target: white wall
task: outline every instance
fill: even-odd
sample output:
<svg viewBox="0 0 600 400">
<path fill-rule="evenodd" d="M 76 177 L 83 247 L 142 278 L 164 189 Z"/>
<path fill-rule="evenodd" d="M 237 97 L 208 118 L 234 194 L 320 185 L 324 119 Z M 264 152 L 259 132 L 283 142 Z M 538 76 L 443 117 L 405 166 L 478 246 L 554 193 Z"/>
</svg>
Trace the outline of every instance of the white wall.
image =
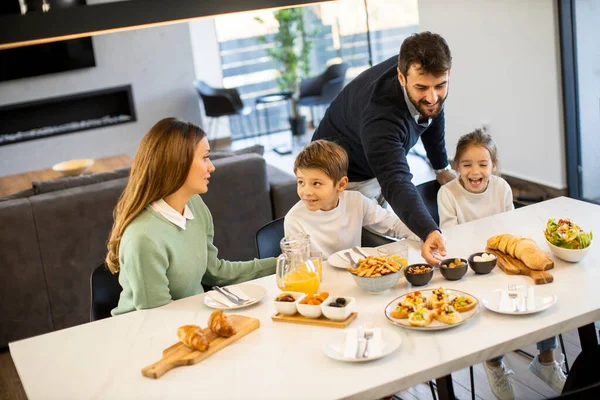
<svg viewBox="0 0 600 400">
<path fill-rule="evenodd" d="M 195 75 L 188 24 L 182 23 L 166 26 L 135 30 L 93 37 L 96 67 L 5 82 L 0 83 L 0 105 L 4 105 L 106 88 L 131 83 L 138 122 L 56 136 L 8 145 L 0 146 L 0 176 L 49 167 L 60 161 L 77 158 L 95 158 L 125 153 L 133 156 L 141 139 L 151 126 L 163 117 L 174 116 L 200 124 L 201 120 L 197 97 L 192 85 Z"/>
<path fill-rule="evenodd" d="M 489 124 L 489 129 L 499 148 L 501 167 L 504 173 L 560 189 L 566 188 L 566 177 L 558 24 L 554 1 L 546 0 L 487 0 L 483 1 L 463 0 L 420 0 L 419 5 L 419 30 L 439 33 L 447 40 L 453 55 L 449 97 L 446 103 L 446 129 L 448 154 L 453 156 L 458 138 L 484 123 Z"/>
<path fill-rule="evenodd" d="M 577 0 L 575 9 L 576 23 L 578 89 L 579 101 L 579 117 L 581 136 L 582 177 L 583 195 L 585 199 L 600 199 L 600 186 L 598 182 L 600 178 L 600 127 L 600 46 L 597 41 L 600 36 L 600 3 L 596 0 Z"/>
</svg>

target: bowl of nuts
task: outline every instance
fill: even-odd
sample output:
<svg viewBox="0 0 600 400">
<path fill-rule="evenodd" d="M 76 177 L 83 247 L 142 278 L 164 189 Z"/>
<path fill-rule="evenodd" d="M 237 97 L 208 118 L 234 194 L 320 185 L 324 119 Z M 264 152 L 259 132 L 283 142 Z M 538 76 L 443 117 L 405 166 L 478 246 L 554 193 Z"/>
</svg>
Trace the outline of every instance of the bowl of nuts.
<svg viewBox="0 0 600 400">
<path fill-rule="evenodd" d="M 482 252 L 472 254 L 469 258 L 469 265 L 472 270 L 477 274 L 487 274 L 491 272 L 495 268 L 497 261 L 497 257 L 493 254 Z"/>
<path fill-rule="evenodd" d="M 359 265 L 355 268 L 347 268 L 352 274 L 353 279 L 360 288 L 370 293 L 381 293 L 395 286 L 401 276 L 404 263 L 400 261 L 388 257 L 378 256 L 370 256 L 366 258 L 359 260 Z"/>
<path fill-rule="evenodd" d="M 423 263 L 418 264 L 414 264 L 407 266 L 404 270 L 404 275 L 409 283 L 410 282 L 412 286 L 423 286 L 427 284 L 431 280 L 433 276 L 433 267 Z"/>
<path fill-rule="evenodd" d="M 439 263 L 439 269 L 442 274 L 446 279 L 451 281 L 460 280 L 466 273 L 468 265 L 468 260 L 461 258 L 454 258 L 450 259 L 445 259 Z"/>
</svg>

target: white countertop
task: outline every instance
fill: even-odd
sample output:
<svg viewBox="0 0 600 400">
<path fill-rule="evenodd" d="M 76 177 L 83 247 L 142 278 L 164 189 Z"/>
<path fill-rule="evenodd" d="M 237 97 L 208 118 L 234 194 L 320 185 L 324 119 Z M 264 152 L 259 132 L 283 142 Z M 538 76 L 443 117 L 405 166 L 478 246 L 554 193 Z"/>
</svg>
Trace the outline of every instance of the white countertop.
<svg viewBox="0 0 600 400">
<path fill-rule="evenodd" d="M 384 294 L 367 294 L 357 287 L 348 272 L 325 264 L 323 282 L 318 290 L 357 298 L 358 319 L 349 326 L 354 328 L 367 321 L 397 332 L 402 338 L 401 348 L 387 357 L 368 363 L 344 363 L 330 359 L 321 351 L 321 344 L 335 332 L 333 328 L 273 322 L 270 317 L 275 312 L 271 301 L 279 293 L 273 275 L 252 282 L 267 287 L 267 295 L 260 303 L 234 312 L 260 319 L 260 328 L 196 365 L 175 368 L 156 381 L 140 375 L 142 368 L 159 360 L 164 349 L 177 342 L 176 330 L 180 325 L 197 324 L 204 326 L 212 310 L 203 304 L 201 295 L 180 300 L 160 308 L 135 312 L 50 333 L 10 344 L 10 352 L 29 399 L 178 399 L 193 398 L 254 399 L 294 399 L 379 398 L 479 362 L 600 319 L 600 245 L 595 243 L 584 261 L 571 265 L 554 257 L 555 268 L 549 271 L 555 278 L 553 283 L 535 286 L 538 294 L 556 294 L 559 302 L 546 311 L 532 315 L 512 316 L 493 313 L 482 306 L 479 315 L 462 325 L 449 330 L 430 332 L 408 330 L 389 324 L 384 315 L 384 308 L 393 298 L 413 290 L 403 277 L 396 287 Z M 487 238 L 495 234 L 508 233 L 533 238 L 543 250 L 547 250 L 542 232 L 549 217 L 569 217 L 588 231 L 600 234 L 600 207 L 562 197 L 455 227 L 444 232 L 448 240 L 448 256 L 466 257 L 475 252 L 484 250 Z M 425 288 L 440 286 L 465 291 L 480 299 L 494 289 L 506 287 L 508 283 L 534 284 L 530 277 L 508 276 L 497 267 L 488 275 L 476 275 L 470 269 L 461 281 L 447 282 L 437 270 L 433 279 Z M 414 242 L 404 241 L 410 245 L 409 263 L 421 262 L 420 251 Z"/>
</svg>

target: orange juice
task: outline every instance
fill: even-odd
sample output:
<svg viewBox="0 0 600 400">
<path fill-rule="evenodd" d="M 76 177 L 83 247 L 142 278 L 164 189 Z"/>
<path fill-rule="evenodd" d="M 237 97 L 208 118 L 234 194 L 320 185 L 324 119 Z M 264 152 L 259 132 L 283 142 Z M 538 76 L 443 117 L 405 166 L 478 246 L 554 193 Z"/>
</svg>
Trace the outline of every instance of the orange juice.
<svg viewBox="0 0 600 400">
<path fill-rule="evenodd" d="M 320 283 L 320 279 L 318 273 L 305 270 L 296 270 L 284 275 L 283 280 L 284 290 L 288 291 L 301 292 L 309 294 L 313 294 L 317 292 Z"/>
</svg>

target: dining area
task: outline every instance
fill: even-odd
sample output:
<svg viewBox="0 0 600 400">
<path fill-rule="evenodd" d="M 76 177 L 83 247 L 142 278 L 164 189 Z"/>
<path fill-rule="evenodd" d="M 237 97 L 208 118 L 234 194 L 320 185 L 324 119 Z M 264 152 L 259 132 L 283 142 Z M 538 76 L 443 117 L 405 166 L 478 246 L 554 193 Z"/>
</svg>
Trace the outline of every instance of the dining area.
<svg viewBox="0 0 600 400">
<path fill-rule="evenodd" d="M 359 286 L 350 272 L 323 260 L 318 293 L 328 293 L 323 306 L 337 303 L 337 299 L 352 300 L 352 320 L 337 324 L 296 323 L 276 318 L 280 314 L 275 301 L 282 293 L 274 274 L 226 288 L 244 299 L 231 298 L 227 292 L 212 296 L 213 291 L 177 300 L 157 308 L 136 311 L 10 343 L 9 349 L 26 394 L 29 399 L 149 399 L 178 398 L 271 399 L 379 399 L 429 381 L 435 381 L 439 399 L 457 398 L 452 379 L 452 373 L 567 331 L 578 329 L 582 352 L 597 348 L 598 342 L 594 322 L 600 319 L 600 299 L 597 295 L 600 255 L 597 246 L 591 246 L 585 258 L 578 262 L 566 262 L 549 251 L 543 232 L 549 218 L 569 218 L 580 223 L 586 231 L 600 232 L 600 206 L 564 197 L 560 197 L 443 230 L 448 257 L 468 259 L 471 254 L 485 252 L 487 238 L 506 233 L 533 239 L 542 250 L 548 251 L 554 267 L 543 272 L 552 276 L 552 281 L 539 283 L 530 275 L 510 275 L 498 266 L 485 274 L 478 274 L 471 267 L 457 280 L 449 280 L 433 267 L 431 280 L 422 286 L 414 286 L 402 275 L 390 289 L 372 294 Z M 441 329 L 416 329 L 390 317 L 390 311 L 404 298 L 416 292 L 433 293 L 442 289 L 451 295 L 461 293 L 474 299 L 476 304 L 459 323 L 443 325 L 437 320 L 431 323 Z M 197 352 L 190 351 L 180 359 L 169 359 L 172 365 L 159 376 L 144 374 L 143 369 L 169 357 L 168 349 L 179 343 L 178 328 L 189 324 L 205 328 L 214 310 L 221 310 L 234 321 L 251 321 L 253 326 L 227 338 L 210 339 L 215 351 L 197 360 Z M 392 254 L 400 247 L 407 248 L 407 265 L 422 264 L 420 244 L 409 239 L 381 246 Z M 377 333 L 361 343 L 362 351 L 347 352 L 349 338 L 357 341 L 366 328 Z M 370 355 L 363 346 L 372 346 Z"/>
</svg>

